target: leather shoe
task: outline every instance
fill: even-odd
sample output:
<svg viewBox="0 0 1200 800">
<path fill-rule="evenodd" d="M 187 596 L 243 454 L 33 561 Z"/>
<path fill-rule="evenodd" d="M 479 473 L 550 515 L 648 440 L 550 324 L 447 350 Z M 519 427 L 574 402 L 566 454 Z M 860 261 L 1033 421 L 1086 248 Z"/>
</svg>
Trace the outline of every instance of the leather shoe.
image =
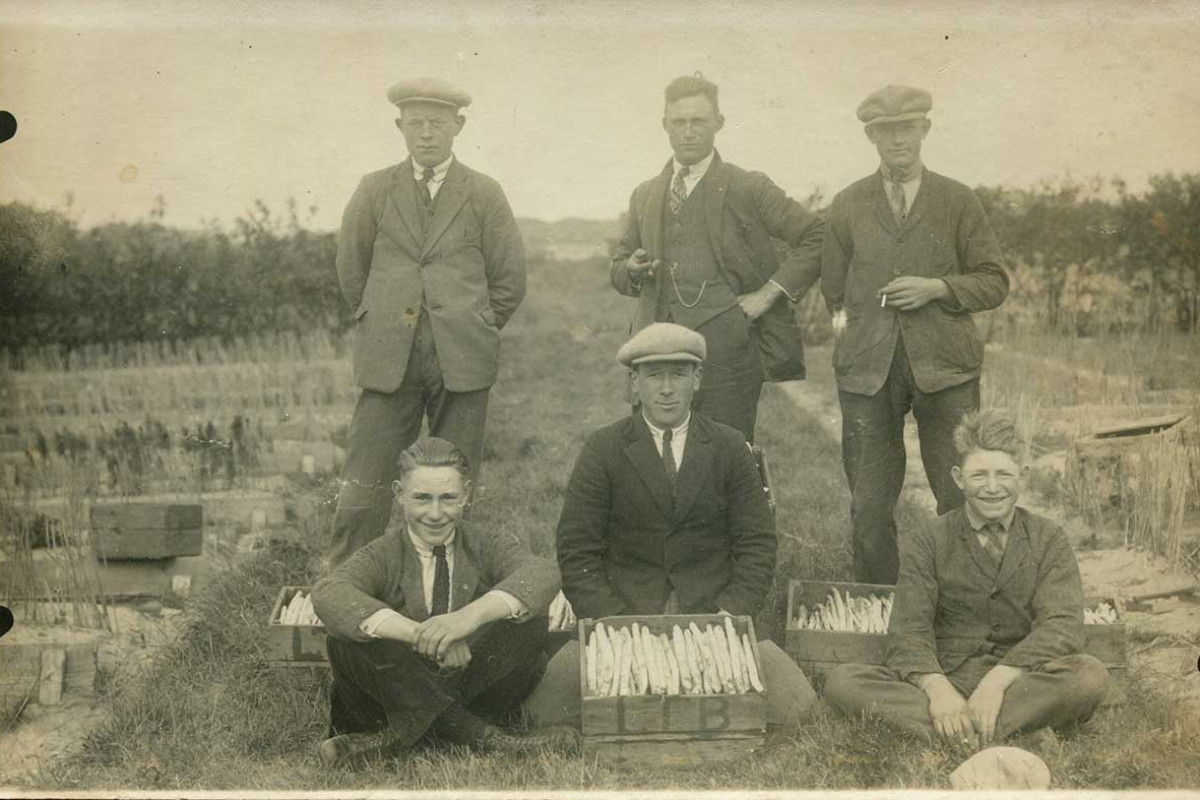
<svg viewBox="0 0 1200 800">
<path fill-rule="evenodd" d="M 578 754 L 580 747 L 580 732 L 572 727 L 560 725 L 517 734 L 509 733 L 493 727 L 480 742 L 484 749 L 494 752 L 513 754 L 525 754 L 552 751 L 565 755 Z"/>
<path fill-rule="evenodd" d="M 392 741 L 387 730 L 378 732 L 354 733 L 343 734 L 326 739 L 319 745 L 318 754 L 321 765 L 328 768 L 348 763 L 360 758 L 367 758 L 381 754 Z"/>
</svg>

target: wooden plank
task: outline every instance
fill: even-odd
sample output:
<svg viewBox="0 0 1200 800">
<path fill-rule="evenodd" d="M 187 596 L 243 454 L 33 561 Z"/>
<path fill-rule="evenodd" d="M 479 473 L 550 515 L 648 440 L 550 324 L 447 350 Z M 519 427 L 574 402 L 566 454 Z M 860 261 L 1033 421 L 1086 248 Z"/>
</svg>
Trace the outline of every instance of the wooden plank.
<svg viewBox="0 0 1200 800">
<path fill-rule="evenodd" d="M 659 734 L 646 736 L 585 737 L 582 746 L 585 761 L 610 763 L 615 766 L 643 768 L 683 768 L 727 762 L 744 758 L 763 745 L 764 737 L 761 733 L 749 734 L 730 733 L 721 735 L 688 734 L 682 735 Z"/>
<path fill-rule="evenodd" d="M 61 702 L 66 654 L 62 649 L 49 649 L 41 651 L 41 665 L 38 690 L 38 702 L 42 705 L 52 706 L 57 705 Z"/>
<path fill-rule="evenodd" d="M 91 508 L 92 539 L 97 552 L 102 558 L 116 560 L 159 559 L 201 555 L 203 550 L 203 507 L 199 504 L 157 503 L 115 503 L 111 504 L 94 504 Z"/>
<path fill-rule="evenodd" d="M 63 691 L 67 694 L 85 696 L 92 696 L 94 687 L 98 653 L 98 644 L 92 644 L 69 646 L 65 649 L 65 657 L 63 681 Z"/>
<path fill-rule="evenodd" d="M 887 635 L 862 633 L 806 630 L 792 627 L 787 630 L 785 636 L 785 646 L 788 653 L 798 660 L 817 662 L 879 664 L 884 663 L 886 657 Z"/>
</svg>

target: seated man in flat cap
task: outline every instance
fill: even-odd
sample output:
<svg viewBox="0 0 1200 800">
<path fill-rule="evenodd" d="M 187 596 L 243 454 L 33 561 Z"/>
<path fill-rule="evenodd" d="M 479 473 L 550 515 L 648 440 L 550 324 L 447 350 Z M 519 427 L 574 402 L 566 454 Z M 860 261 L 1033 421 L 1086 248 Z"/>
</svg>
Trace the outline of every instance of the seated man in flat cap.
<svg viewBox="0 0 1200 800">
<path fill-rule="evenodd" d="M 760 172 L 750 172 L 722 160 L 714 148 L 715 137 L 725 123 L 719 109 L 717 85 L 697 74 L 674 79 L 666 88 L 662 124 L 675 155 L 657 176 L 639 185 L 632 193 L 626 227 L 611 259 L 611 282 L 619 293 L 638 299 L 631 329 L 638 330 L 653 322 L 674 322 L 703 334 L 708 350 L 705 373 L 693 402 L 696 412 L 735 428 L 753 443 L 762 382 L 796 380 L 806 377 L 801 332 L 790 303 L 798 301 L 819 278 L 823 222 Z M 773 239 L 783 240 L 790 248 L 788 257 L 780 262 Z"/>
<path fill-rule="evenodd" d="M 852 548 L 857 581 L 879 584 L 895 583 L 899 564 L 894 509 L 903 485 L 906 459 L 903 429 L 910 408 L 917 422 L 923 466 L 941 514 L 962 505 L 964 498 L 949 476 L 955 460 L 952 433 L 964 413 L 978 408 L 983 345 L 970 314 L 997 307 L 1009 291 L 999 245 L 978 199 L 967 186 L 925 169 L 920 156 L 922 142 L 930 128 L 931 95 L 920 89 L 889 85 L 866 98 L 856 112 L 881 159 L 880 169 L 839 192 L 830 208 L 821 257 L 821 287 L 838 332 L 833 358 L 843 422 L 842 436 L 844 468 L 851 493 Z"/>
<path fill-rule="evenodd" d="M 740 432 L 691 410 L 691 400 L 701 382 L 701 367 L 706 351 L 704 337 L 686 327 L 656 322 L 642 329 L 619 350 L 618 361 L 628 369 L 641 406 L 634 414 L 589 435 L 570 478 L 557 532 L 557 551 L 564 593 L 579 618 L 637 614 L 708 614 L 754 615 L 763 603 L 776 571 L 776 532 L 754 457 Z M 579 647 L 572 640 L 553 657 L 543 680 L 524 705 L 535 724 L 580 723 Z M 817 699 L 802 671 L 772 642 L 759 644 L 768 703 L 767 722 L 794 725 Z"/>
<path fill-rule="evenodd" d="M 525 297 L 524 245 L 503 191 L 496 181 L 461 164 L 452 153 L 453 141 L 466 123 L 459 110 L 471 102 L 470 96 L 439 79 L 419 78 L 394 85 L 387 98 L 401 110 L 396 122 L 411 157 L 363 178 L 344 212 L 336 262 L 342 293 L 355 312 L 354 379 L 361 390 L 351 426 L 329 557 L 331 568 L 382 533 L 386 527 L 398 454 L 416 440 L 427 416 L 430 434 L 452 441 L 467 457 L 473 480 L 480 472 L 489 389 L 498 373 L 500 331 Z"/>
<path fill-rule="evenodd" d="M 1088 718 L 1101 702 L 1109 678 L 1104 665 L 1093 656 L 1079 653 L 1084 643 L 1083 598 L 1079 568 L 1064 531 L 1054 522 L 1016 506 L 1025 469 L 1021 463 L 1022 439 L 1011 421 L 990 411 L 968 413 L 953 435 L 958 458 L 950 476 L 965 494 L 966 503 L 906 538 L 888 639 L 887 666 L 843 665 L 832 671 L 824 689 L 827 703 L 850 715 L 870 710 L 930 739 L 937 735 L 975 748 L 1012 735 L 1047 728 L 1064 729 Z"/>
</svg>

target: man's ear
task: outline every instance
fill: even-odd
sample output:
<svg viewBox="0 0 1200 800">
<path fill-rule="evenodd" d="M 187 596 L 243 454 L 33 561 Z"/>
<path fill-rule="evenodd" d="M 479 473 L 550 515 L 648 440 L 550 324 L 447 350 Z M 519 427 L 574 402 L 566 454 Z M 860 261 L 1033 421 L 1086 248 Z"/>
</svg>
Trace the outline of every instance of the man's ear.
<svg viewBox="0 0 1200 800">
<path fill-rule="evenodd" d="M 716 126 L 715 131 L 719 131 L 723 128 L 725 121 L 724 115 L 718 114 L 716 119 L 717 123 Z"/>
<path fill-rule="evenodd" d="M 455 134 L 456 136 L 460 133 L 465 125 L 466 119 L 464 115 L 458 114 L 455 118 L 455 125 L 456 123 Z"/>
<path fill-rule="evenodd" d="M 463 481 L 464 496 L 463 500 L 465 504 L 469 503 L 473 484 L 469 479 L 464 478 Z"/>
<path fill-rule="evenodd" d="M 397 117 L 394 121 L 397 129 L 402 131 L 402 121 L 400 117 Z"/>
<path fill-rule="evenodd" d="M 864 133 L 866 137 L 873 145 L 876 141 L 876 136 L 875 134 L 877 129 L 876 126 L 866 125 L 868 126 L 864 126 Z"/>
<path fill-rule="evenodd" d="M 955 484 L 960 490 L 964 490 L 964 484 L 961 466 L 955 464 L 951 469 L 951 477 Z"/>
<path fill-rule="evenodd" d="M 392 482 L 392 489 L 394 498 L 398 501 L 402 498 L 402 486 L 401 481 L 397 479 Z"/>
<path fill-rule="evenodd" d="M 699 390 L 702 378 L 703 370 L 702 366 L 696 365 L 693 371 L 693 391 L 697 391 Z"/>
<path fill-rule="evenodd" d="M 1028 464 L 1021 464 L 1019 472 L 1019 479 L 1023 482 L 1027 480 L 1031 472 L 1031 466 Z"/>
<path fill-rule="evenodd" d="M 932 121 L 926 117 L 923 121 L 923 124 L 921 138 L 923 139 L 928 134 L 930 130 L 932 125 Z"/>
</svg>

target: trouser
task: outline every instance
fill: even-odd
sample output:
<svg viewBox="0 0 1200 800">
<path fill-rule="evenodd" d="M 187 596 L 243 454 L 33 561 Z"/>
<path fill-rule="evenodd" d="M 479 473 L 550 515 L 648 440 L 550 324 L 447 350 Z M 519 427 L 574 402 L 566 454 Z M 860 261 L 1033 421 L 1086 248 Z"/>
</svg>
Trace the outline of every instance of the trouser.
<svg viewBox="0 0 1200 800">
<path fill-rule="evenodd" d="M 1045 727 L 1064 730 L 1088 719 L 1102 701 L 1108 678 L 1107 669 L 1095 658 L 1085 653 L 1052 660 L 1021 676 L 1006 690 L 996 726 L 996 739 Z M 901 679 L 898 673 L 886 667 L 844 663 L 832 671 L 825 685 L 825 702 L 845 714 L 853 716 L 869 710 L 909 730 L 932 739 L 935 733 L 927 696 L 923 690 Z M 993 655 L 984 659 L 971 659 L 947 677 L 964 698 L 968 698 L 991 666 L 999 662 Z"/>
<path fill-rule="evenodd" d="M 763 381 L 763 369 L 756 345 L 750 335 L 750 324 L 740 306 L 735 305 L 729 309 L 704 322 L 695 330 L 705 338 L 706 351 L 700 388 L 693 397 L 692 408 L 698 413 L 739 430 L 749 442 L 753 443 L 758 407 Z"/>
<path fill-rule="evenodd" d="M 404 643 L 386 639 L 352 642 L 327 637 L 327 649 L 333 677 L 330 710 L 330 735 L 387 729 L 396 745 L 409 746 L 418 740 L 444 711 L 456 702 L 477 714 L 494 719 L 515 710 L 532 689 L 544 666 L 542 649 L 548 629 L 544 616 L 521 623 L 500 621 L 489 624 L 468 641 L 473 658 L 461 669 L 445 670 Z"/>
<path fill-rule="evenodd" d="M 874 395 L 861 395 L 839 390 L 842 419 L 843 465 L 851 495 L 852 547 L 856 581 L 877 584 L 895 584 L 899 565 L 895 507 L 903 486 L 906 464 L 904 437 L 905 416 L 911 408 L 916 419 L 922 460 L 940 515 L 963 505 L 964 498 L 950 475 L 957 458 L 952 435 L 964 414 L 979 408 L 979 379 L 975 379 L 936 392 L 924 393 L 916 386 L 903 344 L 899 339 L 884 386 Z"/>
<path fill-rule="evenodd" d="M 399 389 L 389 394 L 362 389 L 353 416 L 326 568 L 330 571 L 361 547 L 381 535 L 386 529 L 393 498 L 392 483 L 398 476 L 399 454 L 420 437 L 423 419 L 428 416 L 430 435 L 455 443 L 468 460 L 472 482 L 477 478 L 482 458 L 489 389 L 455 393 L 445 388 L 428 316 L 421 313 L 404 378 Z"/>
<path fill-rule="evenodd" d="M 571 640 L 560 649 L 549 662 L 544 676 L 523 704 L 533 726 L 569 725 L 581 727 L 580 647 L 577 640 Z M 773 725 L 797 725 L 803 717 L 817 702 L 817 697 L 803 671 L 773 642 L 763 640 L 758 643 L 761 665 L 761 677 L 766 693 L 766 722 Z"/>
</svg>

